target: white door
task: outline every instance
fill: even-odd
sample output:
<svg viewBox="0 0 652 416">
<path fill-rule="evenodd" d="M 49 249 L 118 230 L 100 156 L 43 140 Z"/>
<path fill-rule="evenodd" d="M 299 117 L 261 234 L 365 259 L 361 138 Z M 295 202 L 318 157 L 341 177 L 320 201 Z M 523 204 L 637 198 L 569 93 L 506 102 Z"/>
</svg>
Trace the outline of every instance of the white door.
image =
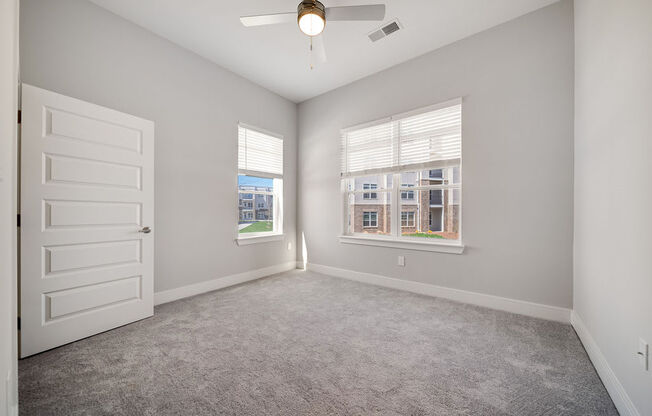
<svg viewBox="0 0 652 416">
<path fill-rule="evenodd" d="M 153 232 L 149 232 L 154 219 L 154 124 L 150 121 L 31 86 L 22 84 L 21 159 L 21 358 L 153 315 Z"/>
</svg>

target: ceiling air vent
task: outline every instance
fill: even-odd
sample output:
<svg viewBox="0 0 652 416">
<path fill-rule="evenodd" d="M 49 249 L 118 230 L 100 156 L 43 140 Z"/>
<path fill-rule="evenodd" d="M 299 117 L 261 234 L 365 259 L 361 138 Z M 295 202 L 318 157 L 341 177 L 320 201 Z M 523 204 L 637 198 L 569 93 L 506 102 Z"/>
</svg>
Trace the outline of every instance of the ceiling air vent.
<svg viewBox="0 0 652 416">
<path fill-rule="evenodd" d="M 371 41 L 375 42 L 403 28 L 398 20 L 394 20 L 384 25 L 379 29 L 375 30 L 368 35 Z"/>
</svg>

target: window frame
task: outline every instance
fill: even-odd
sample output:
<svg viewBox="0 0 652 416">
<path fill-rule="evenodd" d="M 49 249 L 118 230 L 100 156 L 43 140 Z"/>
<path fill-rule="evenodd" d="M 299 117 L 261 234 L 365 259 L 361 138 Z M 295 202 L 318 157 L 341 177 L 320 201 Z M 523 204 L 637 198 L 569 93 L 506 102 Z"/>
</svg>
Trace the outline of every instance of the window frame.
<svg viewBox="0 0 652 416">
<path fill-rule="evenodd" d="M 401 199 L 404 200 L 414 200 L 414 191 L 412 190 L 402 190 L 401 193 Z M 401 188 L 407 188 L 414 187 L 414 185 L 410 184 L 403 183 L 402 185 L 401 183 Z"/>
<path fill-rule="evenodd" d="M 401 228 L 409 228 L 416 227 L 416 211 L 401 211 Z M 405 213 L 405 221 L 403 217 Z M 410 222 L 410 216 L 411 218 L 411 225 Z"/>
<path fill-rule="evenodd" d="M 464 250 L 463 237 L 462 193 L 463 161 L 462 149 L 458 158 L 452 163 L 439 162 L 427 163 L 419 166 L 409 165 L 356 173 L 343 176 L 341 181 L 342 201 L 342 232 L 340 236 L 340 243 L 366 245 L 457 254 L 462 254 Z M 442 196 L 442 218 L 444 214 L 445 191 L 449 191 L 453 194 L 455 189 L 459 189 L 459 200 L 450 200 L 450 205 L 458 207 L 458 240 L 432 239 L 416 236 L 401 236 L 402 223 L 401 218 L 402 209 L 401 202 L 405 201 L 414 202 L 416 191 L 421 192 L 428 191 L 428 198 L 431 190 L 441 190 Z M 354 232 L 349 203 L 351 196 L 364 192 L 354 190 L 349 181 L 353 181 L 357 178 L 370 176 L 371 175 L 392 175 L 392 185 L 381 192 L 390 192 L 390 198 L 386 203 L 390 210 L 390 235 L 383 235 Z M 342 135 L 353 130 L 367 128 L 376 125 L 417 115 L 456 105 L 462 105 L 462 98 L 418 109 L 364 124 L 343 129 Z M 410 186 L 401 182 L 401 174 L 407 172 L 417 172 L 442 169 L 442 178 L 433 177 L 433 180 L 442 180 L 441 184 L 434 184 Z M 415 210 L 414 214 L 414 226 L 417 226 L 417 219 L 422 220 Z M 445 169 L 450 168 L 450 178 L 446 178 Z M 463 121 L 461 122 L 462 135 L 460 143 L 463 139 Z M 429 216 L 431 222 L 430 204 L 428 204 Z M 414 198 L 401 198 L 405 196 L 410 196 L 410 192 Z M 463 105 L 460 111 L 463 120 Z M 456 167 L 458 172 L 454 173 Z M 444 225 L 442 219 L 442 230 Z"/>
<path fill-rule="evenodd" d="M 363 217 L 362 224 L 363 228 L 378 228 L 378 212 L 376 211 L 363 211 Z M 368 225 L 365 225 L 365 218 L 368 214 L 369 216 Z M 374 218 L 372 222 L 372 214 Z"/>
<path fill-rule="evenodd" d="M 252 233 L 240 233 L 239 227 L 237 237 L 239 239 L 245 239 L 283 234 L 282 229 L 279 233 L 277 229 L 283 225 L 281 224 L 277 224 L 277 204 L 281 199 L 278 194 L 277 187 L 280 187 L 282 193 L 282 179 L 278 178 L 267 178 L 273 180 L 272 191 L 258 190 L 252 190 L 248 189 L 241 191 L 238 186 L 237 192 L 238 196 L 238 201 L 240 201 L 239 195 L 244 194 L 246 195 L 251 194 L 253 198 L 242 198 L 242 200 L 245 204 L 244 211 L 251 214 L 251 218 L 247 218 L 253 222 L 262 221 L 257 218 L 256 212 L 261 208 L 257 208 L 256 197 L 257 195 L 270 196 L 272 197 L 272 216 L 273 230 L 271 231 Z M 266 176 L 254 176 L 264 178 Z M 238 215 L 238 223 L 239 225 L 240 219 Z M 241 175 L 251 177 L 251 175 Z"/>
<path fill-rule="evenodd" d="M 439 198 L 441 202 L 441 204 L 435 205 L 429 203 L 429 207 L 442 207 L 444 206 L 443 202 L 445 198 L 444 199 L 445 190 L 443 189 L 431 189 L 430 188 L 428 198 L 429 196 L 429 201 L 432 200 L 433 191 L 439 191 L 440 195 Z"/>
<path fill-rule="evenodd" d="M 236 213 L 235 236 L 236 243 L 241 246 L 250 244 L 281 240 L 284 238 L 283 227 L 283 193 L 284 171 L 280 174 L 252 171 L 241 169 L 238 165 L 236 180 L 235 193 L 238 207 L 240 203 L 240 193 L 251 194 L 251 198 L 244 199 L 242 200 L 251 201 L 252 207 L 247 211 L 251 211 L 252 222 L 258 221 L 256 218 L 256 195 L 272 196 L 272 218 L 273 230 L 263 232 L 247 233 L 241 234 L 238 226 L 240 221 L 238 209 Z M 245 176 L 272 179 L 272 191 L 254 190 L 249 190 L 241 191 L 239 187 L 239 176 Z M 277 138 L 283 141 L 283 153 L 285 149 L 285 143 L 282 135 L 260 128 L 243 123 L 238 123 L 238 138 L 240 133 L 240 128 L 247 129 L 262 134 Z"/>
<path fill-rule="evenodd" d="M 378 198 L 378 193 L 376 192 L 365 192 L 361 195 L 363 195 L 363 200 L 377 200 Z M 363 183 L 363 190 L 369 191 L 378 189 L 378 184 L 372 183 Z"/>
</svg>

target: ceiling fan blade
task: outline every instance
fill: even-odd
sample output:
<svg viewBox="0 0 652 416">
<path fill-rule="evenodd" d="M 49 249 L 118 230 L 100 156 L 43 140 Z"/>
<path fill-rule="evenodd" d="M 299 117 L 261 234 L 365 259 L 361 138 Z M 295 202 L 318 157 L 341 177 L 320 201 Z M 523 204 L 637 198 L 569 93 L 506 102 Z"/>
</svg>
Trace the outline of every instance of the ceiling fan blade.
<svg viewBox="0 0 652 416">
<path fill-rule="evenodd" d="M 325 47 L 323 34 L 321 34 L 313 38 L 312 41 L 313 52 L 316 58 L 319 63 L 327 63 L 327 57 Z"/>
<path fill-rule="evenodd" d="M 336 7 L 326 7 L 326 21 L 372 21 L 383 20 L 385 17 L 385 4 L 377 4 L 373 5 L 350 6 Z"/>
<path fill-rule="evenodd" d="M 262 15 L 246 16 L 240 17 L 241 23 L 246 27 L 269 25 L 279 24 L 292 22 L 296 23 L 297 19 L 297 12 L 289 12 L 287 13 L 282 13 Z"/>
</svg>

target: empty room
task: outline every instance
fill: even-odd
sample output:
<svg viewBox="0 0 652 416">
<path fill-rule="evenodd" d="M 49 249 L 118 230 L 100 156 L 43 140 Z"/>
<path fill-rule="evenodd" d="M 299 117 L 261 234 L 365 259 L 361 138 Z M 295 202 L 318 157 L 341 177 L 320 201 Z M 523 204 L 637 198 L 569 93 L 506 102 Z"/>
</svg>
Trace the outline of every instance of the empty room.
<svg viewBox="0 0 652 416">
<path fill-rule="evenodd" d="M 652 416 L 652 95 L 652 0 L 0 0 L 0 415 L 309 415 Z"/>
</svg>

